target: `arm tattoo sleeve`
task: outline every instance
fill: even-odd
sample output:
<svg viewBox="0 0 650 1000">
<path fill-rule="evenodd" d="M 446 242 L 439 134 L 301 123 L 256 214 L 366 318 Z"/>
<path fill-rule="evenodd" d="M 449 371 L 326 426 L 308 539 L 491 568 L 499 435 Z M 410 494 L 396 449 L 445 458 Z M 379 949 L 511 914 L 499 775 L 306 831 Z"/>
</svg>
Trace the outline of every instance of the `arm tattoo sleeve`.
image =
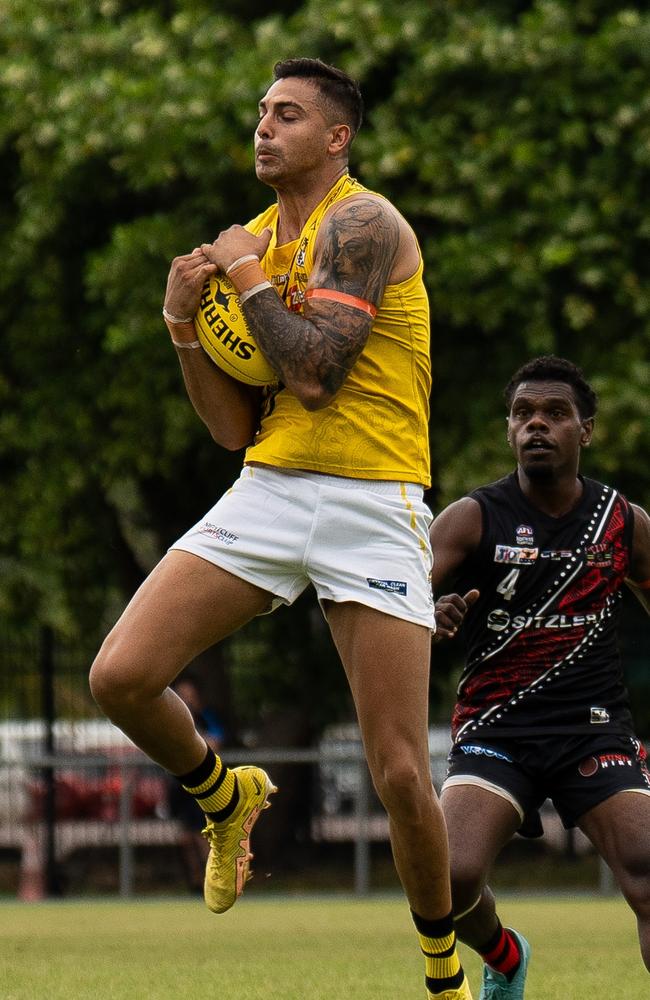
<svg viewBox="0 0 650 1000">
<path fill-rule="evenodd" d="M 306 302 L 303 315 L 290 312 L 270 288 L 245 302 L 243 310 L 255 339 L 285 384 L 292 388 L 297 385 L 316 382 L 332 395 L 338 391 L 364 347 L 372 326 L 372 318 L 359 310 L 340 303 L 315 299 Z M 333 289 L 364 299 L 379 307 L 395 258 L 399 243 L 399 226 L 394 214 L 384 201 L 371 195 L 342 202 L 330 215 L 319 233 L 315 266 L 309 280 L 309 287 Z"/>
</svg>

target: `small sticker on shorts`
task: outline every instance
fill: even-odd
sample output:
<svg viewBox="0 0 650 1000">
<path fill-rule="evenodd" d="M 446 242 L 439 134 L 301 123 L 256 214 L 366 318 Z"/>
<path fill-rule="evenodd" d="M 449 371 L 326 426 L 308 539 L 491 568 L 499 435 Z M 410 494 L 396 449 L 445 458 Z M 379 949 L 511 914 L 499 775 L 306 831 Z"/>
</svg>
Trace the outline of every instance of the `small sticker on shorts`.
<svg viewBox="0 0 650 1000">
<path fill-rule="evenodd" d="M 387 592 L 403 596 L 407 596 L 407 584 L 405 581 L 391 580 L 385 580 L 373 578 L 367 578 L 369 588 L 387 591 Z"/>
<path fill-rule="evenodd" d="M 591 707 L 590 712 L 590 724 L 607 724 L 610 720 L 609 712 L 605 708 L 599 707 Z"/>
</svg>

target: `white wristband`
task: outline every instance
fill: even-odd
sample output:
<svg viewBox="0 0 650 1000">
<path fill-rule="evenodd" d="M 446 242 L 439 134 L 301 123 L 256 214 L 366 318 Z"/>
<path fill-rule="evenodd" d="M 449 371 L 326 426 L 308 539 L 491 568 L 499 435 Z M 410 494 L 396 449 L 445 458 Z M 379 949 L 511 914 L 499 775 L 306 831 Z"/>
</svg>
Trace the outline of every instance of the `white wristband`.
<svg viewBox="0 0 650 1000">
<path fill-rule="evenodd" d="M 252 261 L 257 261 L 259 264 L 259 257 L 254 254 L 248 254 L 242 256 L 238 258 L 226 269 L 225 274 L 228 275 L 234 270 L 241 265 L 247 262 Z"/>
<path fill-rule="evenodd" d="M 163 317 L 169 322 L 173 324 L 182 324 L 193 323 L 193 317 L 178 317 L 170 313 L 163 305 L 162 313 Z"/>
<path fill-rule="evenodd" d="M 266 281 L 261 282 L 239 295 L 240 304 L 244 304 L 249 298 L 268 288 L 272 288 L 272 285 L 270 281 L 266 280 Z"/>
<path fill-rule="evenodd" d="M 177 341 L 172 338 L 172 343 L 176 348 L 183 349 L 198 349 L 201 345 L 198 339 L 192 342 L 181 342 Z"/>
</svg>

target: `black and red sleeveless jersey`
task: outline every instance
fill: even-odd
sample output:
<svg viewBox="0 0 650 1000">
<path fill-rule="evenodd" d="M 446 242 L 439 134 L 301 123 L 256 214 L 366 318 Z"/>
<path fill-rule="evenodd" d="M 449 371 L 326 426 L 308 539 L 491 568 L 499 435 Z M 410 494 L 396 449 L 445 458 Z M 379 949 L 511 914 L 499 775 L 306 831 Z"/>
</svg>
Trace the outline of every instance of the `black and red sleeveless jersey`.
<svg viewBox="0 0 650 1000">
<path fill-rule="evenodd" d="M 628 572 L 634 513 L 625 498 L 606 485 L 582 477 L 583 493 L 578 505 L 563 517 L 553 518 L 533 507 L 522 493 L 515 473 L 469 494 L 480 504 L 483 521 L 481 544 L 463 566 L 454 588 L 461 595 L 476 587 L 481 596 L 468 612 L 463 627 L 468 654 L 459 686 L 452 726 L 455 739 L 557 733 L 611 732 L 633 734 L 632 720 L 621 668 L 617 637 L 623 583 Z"/>
</svg>

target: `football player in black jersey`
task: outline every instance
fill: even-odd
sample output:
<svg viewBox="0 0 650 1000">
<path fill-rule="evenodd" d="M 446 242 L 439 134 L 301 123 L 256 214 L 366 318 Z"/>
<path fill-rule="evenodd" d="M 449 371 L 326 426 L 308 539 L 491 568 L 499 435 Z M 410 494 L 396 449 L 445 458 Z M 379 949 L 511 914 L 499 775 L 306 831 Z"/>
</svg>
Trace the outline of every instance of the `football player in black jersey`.
<svg viewBox="0 0 650 1000">
<path fill-rule="evenodd" d="M 437 516 L 430 531 L 434 553 L 433 588 L 453 586 L 454 591 L 436 600 L 437 640 L 453 638 L 461 627 L 468 648 L 452 724 L 454 743 L 441 797 L 450 839 L 454 908 L 458 938 L 479 952 L 484 961 L 482 1000 L 522 998 L 530 948 L 522 934 L 502 927 L 486 878 L 501 849 L 517 831 L 524 836 L 542 835 L 538 808 L 550 797 L 567 828 L 579 826 L 609 865 L 637 919 L 642 957 L 650 972 L 650 779 L 644 749 L 635 736 L 618 653 L 617 630 L 623 589 L 630 588 L 650 612 L 650 517 L 612 488 L 579 475 L 580 451 L 591 442 L 597 399 L 578 368 L 564 358 L 540 357 L 521 367 L 506 387 L 508 441 L 518 463 L 514 473 L 451 504 Z"/>
</svg>

